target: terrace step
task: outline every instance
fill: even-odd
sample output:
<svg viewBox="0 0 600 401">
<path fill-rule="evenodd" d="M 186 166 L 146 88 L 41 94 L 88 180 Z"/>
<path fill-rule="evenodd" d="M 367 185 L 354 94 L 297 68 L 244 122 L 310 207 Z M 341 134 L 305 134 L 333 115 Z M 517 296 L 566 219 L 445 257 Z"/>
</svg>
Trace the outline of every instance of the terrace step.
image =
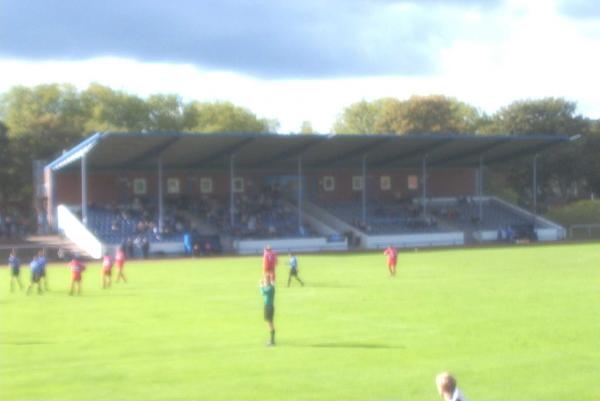
<svg viewBox="0 0 600 401">
<path fill-rule="evenodd" d="M 62 249 L 70 253 L 77 253 L 83 257 L 87 258 L 91 256 L 71 241 L 59 235 L 33 235 L 25 238 L 28 244 L 42 248 Z"/>
</svg>

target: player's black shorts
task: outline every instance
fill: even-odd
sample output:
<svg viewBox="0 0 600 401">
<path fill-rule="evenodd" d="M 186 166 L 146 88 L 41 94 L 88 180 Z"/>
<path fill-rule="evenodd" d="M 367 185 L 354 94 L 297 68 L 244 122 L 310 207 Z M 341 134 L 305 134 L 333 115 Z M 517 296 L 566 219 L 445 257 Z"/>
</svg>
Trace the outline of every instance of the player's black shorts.
<svg viewBox="0 0 600 401">
<path fill-rule="evenodd" d="M 298 274 L 298 270 L 296 269 L 290 269 L 290 271 L 289 275 L 292 276 L 296 276 L 297 278 Z"/>
<path fill-rule="evenodd" d="M 33 273 L 32 271 L 31 276 L 31 282 L 35 283 L 39 282 L 40 278 L 40 274 L 36 272 L 37 273 Z"/>
<path fill-rule="evenodd" d="M 11 275 L 14 277 L 19 277 L 20 273 L 20 268 L 18 267 L 11 267 Z"/>
<path fill-rule="evenodd" d="M 274 317 L 274 306 L 272 305 L 265 305 L 264 308 L 264 320 L 270 322 L 272 322 Z"/>
</svg>

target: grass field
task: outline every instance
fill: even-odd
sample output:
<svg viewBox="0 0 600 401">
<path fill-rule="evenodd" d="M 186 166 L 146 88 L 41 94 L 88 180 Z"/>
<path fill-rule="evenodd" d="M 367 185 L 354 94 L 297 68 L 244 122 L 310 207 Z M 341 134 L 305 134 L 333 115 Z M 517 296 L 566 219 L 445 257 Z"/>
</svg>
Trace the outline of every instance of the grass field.
<svg viewBox="0 0 600 401">
<path fill-rule="evenodd" d="M 8 292 L 9 276 L 7 269 L 0 270 L 0 399 L 5 400 L 369 400 L 437 400 L 433 375 L 445 369 L 455 373 L 467 398 L 474 400 L 600 400 L 600 245 L 588 244 L 400 253 L 398 277 L 387 277 L 383 255 L 378 253 L 347 255 L 299 255 L 300 273 L 308 285 L 285 287 L 287 268 L 280 262 L 276 300 L 277 347 L 266 348 L 268 333 L 262 318 L 262 301 L 257 287 L 262 265 L 258 257 L 132 262 L 125 267 L 130 282 L 101 290 L 99 264 L 91 264 L 84 276 L 82 297 L 68 297 L 69 272 L 65 266 L 54 265 L 49 269 L 50 291 L 42 296 Z M 28 279 L 28 270 L 22 271 L 22 278 Z"/>
</svg>

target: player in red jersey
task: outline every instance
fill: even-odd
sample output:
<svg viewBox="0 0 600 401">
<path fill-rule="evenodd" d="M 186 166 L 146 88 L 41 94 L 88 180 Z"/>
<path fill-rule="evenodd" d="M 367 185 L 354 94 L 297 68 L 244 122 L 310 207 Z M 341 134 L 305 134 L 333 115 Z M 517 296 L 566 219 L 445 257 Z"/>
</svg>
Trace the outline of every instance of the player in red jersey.
<svg viewBox="0 0 600 401">
<path fill-rule="evenodd" d="M 273 251 L 269 245 L 266 245 L 264 250 L 263 257 L 263 274 L 266 275 L 266 274 L 270 275 L 272 281 L 274 282 L 276 276 L 275 271 L 277 263 L 277 254 Z"/>
<path fill-rule="evenodd" d="M 390 245 L 384 250 L 383 254 L 387 256 L 387 261 L 388 269 L 390 273 L 391 276 L 395 276 L 396 272 L 397 256 L 397 250 L 391 245 Z"/>
<path fill-rule="evenodd" d="M 102 285 L 103 289 L 110 288 L 112 280 L 112 275 L 113 259 L 107 251 L 103 257 L 102 268 Z"/>
<path fill-rule="evenodd" d="M 118 246 L 115 256 L 115 263 L 118 271 L 116 280 L 117 284 L 121 279 L 125 282 L 127 282 L 126 278 L 123 272 L 125 261 L 125 254 L 124 250 L 122 246 Z"/>
<path fill-rule="evenodd" d="M 77 295 L 80 295 L 81 291 L 81 287 L 82 273 L 85 269 L 85 266 L 82 261 L 81 262 L 77 256 L 78 255 L 74 255 L 69 265 L 72 274 L 72 278 L 70 291 L 69 295 L 73 295 L 76 287 L 77 287 Z"/>
</svg>

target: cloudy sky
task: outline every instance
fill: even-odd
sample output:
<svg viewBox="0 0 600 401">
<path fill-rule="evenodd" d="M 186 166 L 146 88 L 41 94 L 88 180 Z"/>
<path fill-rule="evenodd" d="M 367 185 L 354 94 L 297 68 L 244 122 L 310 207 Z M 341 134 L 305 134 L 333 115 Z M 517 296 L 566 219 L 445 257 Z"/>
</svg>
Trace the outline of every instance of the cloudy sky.
<svg viewBox="0 0 600 401">
<path fill-rule="evenodd" d="M 296 131 L 306 119 L 320 132 L 329 132 L 337 115 L 350 103 L 387 96 L 405 99 L 413 95 L 443 94 L 457 98 L 491 113 L 515 100 L 556 96 L 577 102 L 579 114 L 600 119 L 600 1 L 590 0 L 89 0 L 0 0 L 0 93 L 14 86 L 67 81 L 82 89 L 93 81 L 143 96 L 158 92 L 180 94 L 184 100 L 228 100 L 248 108 L 261 117 L 279 119 L 282 133 Z"/>
</svg>

